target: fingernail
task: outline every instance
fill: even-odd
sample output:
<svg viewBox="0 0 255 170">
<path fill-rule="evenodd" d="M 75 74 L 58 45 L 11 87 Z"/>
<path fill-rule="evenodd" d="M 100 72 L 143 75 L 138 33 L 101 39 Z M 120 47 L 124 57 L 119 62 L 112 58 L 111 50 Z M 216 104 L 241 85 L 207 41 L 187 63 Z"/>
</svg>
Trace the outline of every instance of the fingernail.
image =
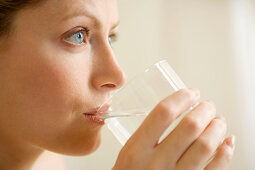
<svg viewBox="0 0 255 170">
<path fill-rule="evenodd" d="M 195 91 L 196 96 L 200 96 L 200 90 L 197 88 L 190 88 L 190 91 L 191 89 L 194 93 Z"/>
<path fill-rule="evenodd" d="M 231 136 L 231 138 L 230 139 L 226 141 L 226 144 L 233 149 L 235 144 L 235 136 Z"/>
<path fill-rule="evenodd" d="M 219 114 L 214 118 L 216 119 L 220 119 L 225 120 L 225 116 L 223 114 Z"/>
<path fill-rule="evenodd" d="M 216 107 L 215 102 L 211 100 L 207 100 L 207 102 L 208 102 L 215 107 Z"/>
</svg>

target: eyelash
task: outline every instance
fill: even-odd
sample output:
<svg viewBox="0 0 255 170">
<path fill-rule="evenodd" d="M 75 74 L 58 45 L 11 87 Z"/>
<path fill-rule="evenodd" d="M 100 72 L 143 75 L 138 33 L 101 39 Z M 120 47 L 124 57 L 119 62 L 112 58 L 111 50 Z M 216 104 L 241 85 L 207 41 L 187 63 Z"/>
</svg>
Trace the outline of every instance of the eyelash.
<svg viewBox="0 0 255 170">
<path fill-rule="evenodd" d="M 82 32 L 84 35 L 84 40 L 83 44 L 86 44 L 88 42 L 89 32 L 90 32 L 88 28 L 84 27 L 86 28 L 83 28 L 75 29 L 75 31 L 71 33 L 70 33 L 66 36 L 65 36 L 63 40 L 68 43 L 72 45 L 73 45 L 77 46 L 78 45 L 70 42 L 71 41 L 66 40 L 71 37 L 80 32 Z M 80 45 L 82 45 L 81 43 Z"/>
<path fill-rule="evenodd" d="M 112 33 L 114 34 L 109 35 L 109 39 L 110 37 L 112 39 L 112 43 L 111 44 L 116 42 L 117 40 L 118 42 L 119 35 L 116 33 Z"/>
<path fill-rule="evenodd" d="M 67 41 L 66 39 L 69 38 L 77 33 L 82 32 L 84 33 L 84 43 L 79 45 L 87 44 L 89 38 L 90 32 L 90 31 L 86 26 L 85 28 L 81 28 L 74 31 L 76 32 L 71 33 L 66 36 L 65 35 L 64 41 L 72 45 L 76 46 L 78 45 Z M 108 37 L 109 44 L 111 45 L 117 41 L 118 39 L 118 34 L 114 33 L 108 36 Z M 109 39 L 109 38 L 111 38 L 111 42 Z"/>
</svg>

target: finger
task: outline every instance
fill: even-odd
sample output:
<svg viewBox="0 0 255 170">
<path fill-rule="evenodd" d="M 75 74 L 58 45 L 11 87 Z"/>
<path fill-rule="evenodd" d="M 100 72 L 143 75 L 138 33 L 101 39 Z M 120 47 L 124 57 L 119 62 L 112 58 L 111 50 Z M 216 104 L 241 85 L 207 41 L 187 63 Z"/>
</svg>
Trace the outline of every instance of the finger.
<svg viewBox="0 0 255 170">
<path fill-rule="evenodd" d="M 215 156 L 212 161 L 208 164 L 204 170 L 226 170 L 228 165 L 232 158 L 234 152 L 235 146 L 235 137 L 233 136 L 226 138 L 225 140 L 219 148 Z"/>
<path fill-rule="evenodd" d="M 222 117 L 215 117 L 217 118 L 213 119 L 209 125 L 201 135 L 188 149 L 182 156 L 179 160 L 177 164 L 177 169 L 180 170 L 182 169 L 189 170 L 201 169 L 202 167 L 205 163 L 213 154 L 217 148 L 224 137 L 224 136 L 226 132 L 226 123 L 224 118 Z"/>
<path fill-rule="evenodd" d="M 130 139 L 131 140 L 135 141 L 136 144 L 145 148 L 150 147 L 154 147 L 156 143 L 157 144 L 160 137 L 165 130 L 179 115 L 187 110 L 192 106 L 197 103 L 198 99 L 199 101 L 200 94 L 199 90 L 195 89 L 182 89 L 177 92 L 166 98 L 159 103 L 146 118 L 142 124 Z"/>
<path fill-rule="evenodd" d="M 212 102 L 206 101 L 205 102 L 201 102 L 197 107 L 185 116 L 179 124 L 161 143 L 158 148 L 159 152 L 164 152 L 165 156 L 165 160 L 166 159 L 170 157 L 175 159 L 176 163 L 181 156 L 186 150 L 201 134 L 215 116 L 216 112 L 215 106 Z"/>
</svg>

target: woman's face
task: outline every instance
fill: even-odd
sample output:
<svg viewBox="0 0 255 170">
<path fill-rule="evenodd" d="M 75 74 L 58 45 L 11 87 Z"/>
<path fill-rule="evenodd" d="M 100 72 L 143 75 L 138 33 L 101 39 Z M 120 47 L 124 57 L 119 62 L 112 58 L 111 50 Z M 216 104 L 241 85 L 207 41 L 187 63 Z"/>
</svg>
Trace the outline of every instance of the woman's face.
<svg viewBox="0 0 255 170">
<path fill-rule="evenodd" d="M 43 3 L 38 6 L 25 9 L 19 12 L 13 24 L 13 30 L 8 39 L 1 39 L 0 52 L 0 106 L 1 110 L 0 115 L 0 135 L 6 134 L 9 139 L 14 139 L 18 143 L 30 144 L 59 153 L 77 155 L 82 155 L 90 153 L 98 147 L 100 142 L 100 134 L 101 124 L 91 120 L 83 114 L 93 111 L 103 103 L 108 98 L 111 91 L 116 89 L 123 85 L 125 81 L 125 77 L 115 58 L 109 41 L 116 32 L 116 27 L 118 23 L 117 4 L 116 0 L 50 0 Z"/>
</svg>

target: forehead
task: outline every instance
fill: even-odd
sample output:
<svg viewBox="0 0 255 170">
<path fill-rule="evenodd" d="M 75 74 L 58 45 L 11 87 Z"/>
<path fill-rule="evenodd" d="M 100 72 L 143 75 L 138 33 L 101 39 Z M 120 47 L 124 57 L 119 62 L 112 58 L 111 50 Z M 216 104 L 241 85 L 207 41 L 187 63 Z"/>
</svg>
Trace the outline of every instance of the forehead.
<svg viewBox="0 0 255 170">
<path fill-rule="evenodd" d="M 48 15 L 51 21 L 52 20 L 64 21 L 74 17 L 81 16 L 86 16 L 92 19 L 98 23 L 102 23 L 106 22 L 111 24 L 115 24 L 118 20 L 117 0 L 48 0 L 47 2 L 40 7 L 40 14 L 38 15 Z"/>
<path fill-rule="evenodd" d="M 60 5 L 60 9 L 63 10 L 66 15 L 83 13 L 84 12 L 90 15 L 101 17 L 108 15 L 112 15 L 116 16 L 117 14 L 117 1 L 115 0 L 56 0 L 58 5 Z"/>
</svg>

